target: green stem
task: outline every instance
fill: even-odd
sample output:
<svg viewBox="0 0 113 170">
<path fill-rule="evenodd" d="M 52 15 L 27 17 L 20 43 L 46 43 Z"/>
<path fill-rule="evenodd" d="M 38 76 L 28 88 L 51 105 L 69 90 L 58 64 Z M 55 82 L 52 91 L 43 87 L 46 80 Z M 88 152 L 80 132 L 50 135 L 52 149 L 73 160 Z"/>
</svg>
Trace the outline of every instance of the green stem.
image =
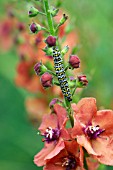
<svg viewBox="0 0 113 170">
<path fill-rule="evenodd" d="M 40 14 L 46 16 L 46 14 L 40 11 L 37 12 Z"/>
<path fill-rule="evenodd" d="M 67 108 L 68 114 L 72 128 L 74 126 L 74 122 L 73 115 L 71 109 L 71 104 L 65 97 L 65 103 Z"/>
<path fill-rule="evenodd" d="M 48 70 L 46 71 L 54 76 L 56 76 L 56 74 L 50 70 Z"/>
<path fill-rule="evenodd" d="M 60 83 L 54 81 L 54 84 L 58 86 L 60 86 Z"/>
<path fill-rule="evenodd" d="M 66 71 L 69 67 L 69 65 L 67 65 L 64 70 Z"/>
<path fill-rule="evenodd" d="M 48 0 L 43 0 L 44 7 L 45 9 L 45 13 L 46 15 L 49 28 L 49 31 L 52 36 L 55 36 L 56 34 L 56 32 L 54 28 L 52 17 L 50 12 Z M 71 105 L 69 101 L 65 98 L 65 102 L 68 113 L 70 120 L 71 125 L 73 128 L 74 124 L 74 121 L 71 109 Z M 53 74 L 53 72 L 49 71 L 49 73 Z M 60 25 L 56 26 L 59 27 L 59 26 Z M 55 75 L 56 77 L 56 74 Z"/>
<path fill-rule="evenodd" d="M 72 96 L 73 96 L 77 87 L 75 85 L 74 91 L 73 89 Z"/>
<path fill-rule="evenodd" d="M 59 26 L 58 24 L 55 29 L 55 33 L 57 33 Z"/>
<path fill-rule="evenodd" d="M 48 0 L 43 0 L 45 11 L 47 18 L 48 25 L 49 27 L 50 33 L 53 37 L 55 34 L 55 32 L 52 18 L 50 11 L 49 6 Z"/>
<path fill-rule="evenodd" d="M 41 27 L 41 29 L 49 33 L 49 30 L 44 27 Z"/>
</svg>

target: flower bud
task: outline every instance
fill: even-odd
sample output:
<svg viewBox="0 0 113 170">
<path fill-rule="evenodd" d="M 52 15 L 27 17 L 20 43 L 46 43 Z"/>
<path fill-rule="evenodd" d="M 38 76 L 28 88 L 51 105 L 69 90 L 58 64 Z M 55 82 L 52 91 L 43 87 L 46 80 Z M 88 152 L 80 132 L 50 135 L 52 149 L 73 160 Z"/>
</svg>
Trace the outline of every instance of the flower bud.
<svg viewBox="0 0 113 170">
<path fill-rule="evenodd" d="M 52 99 L 49 105 L 50 109 L 53 109 L 53 106 L 56 104 L 62 104 L 62 101 L 57 98 L 53 98 L 55 99 Z"/>
<path fill-rule="evenodd" d="M 63 56 L 68 52 L 69 48 L 68 44 L 67 46 L 65 46 L 61 52 L 61 53 Z"/>
<path fill-rule="evenodd" d="M 53 36 L 48 36 L 46 40 L 45 41 L 49 47 L 56 46 L 56 38 Z"/>
<path fill-rule="evenodd" d="M 69 59 L 70 68 L 74 69 L 75 68 L 79 68 L 80 64 L 80 60 L 77 55 L 71 55 Z"/>
<path fill-rule="evenodd" d="M 34 69 L 34 70 L 37 75 L 41 75 L 47 71 L 47 68 L 44 66 L 46 65 L 44 65 L 40 62 L 39 62 L 35 64 Z"/>
<path fill-rule="evenodd" d="M 63 16 L 60 21 L 59 26 L 63 25 L 66 21 L 68 18 L 69 17 L 65 15 L 67 14 L 63 14 Z"/>
<path fill-rule="evenodd" d="M 69 83 L 69 87 L 74 88 L 76 84 L 76 79 L 72 76 L 69 77 L 68 85 Z"/>
<path fill-rule="evenodd" d="M 52 56 L 53 54 L 53 48 L 51 48 L 53 47 L 49 48 L 46 46 L 43 50 L 46 54 L 48 56 Z"/>
<path fill-rule="evenodd" d="M 29 11 L 28 13 L 29 17 L 33 17 L 37 16 L 38 12 L 39 13 L 38 9 L 36 9 L 36 8 L 32 6 Z"/>
<path fill-rule="evenodd" d="M 53 86 L 52 85 L 52 79 L 53 79 L 52 75 L 47 72 L 46 72 L 42 75 L 41 80 L 42 86 L 46 88 L 49 87 Z"/>
<path fill-rule="evenodd" d="M 30 26 L 30 31 L 33 33 L 38 33 L 42 28 L 40 25 L 33 22 Z"/>
<path fill-rule="evenodd" d="M 82 75 L 77 77 L 76 86 L 81 88 L 87 86 L 88 85 L 88 81 L 85 75 Z"/>
<path fill-rule="evenodd" d="M 51 12 L 52 17 L 55 17 L 57 14 L 59 10 L 60 9 L 53 8 L 50 10 L 50 14 Z"/>
</svg>

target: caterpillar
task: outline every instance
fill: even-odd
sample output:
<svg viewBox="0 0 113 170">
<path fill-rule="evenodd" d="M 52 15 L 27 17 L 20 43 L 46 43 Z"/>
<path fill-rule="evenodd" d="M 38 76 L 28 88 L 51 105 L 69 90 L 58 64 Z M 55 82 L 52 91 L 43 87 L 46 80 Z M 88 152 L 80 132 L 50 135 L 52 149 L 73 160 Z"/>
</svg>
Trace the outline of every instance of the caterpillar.
<svg viewBox="0 0 113 170">
<path fill-rule="evenodd" d="M 72 101 L 72 97 L 69 87 L 65 72 L 63 64 L 63 60 L 60 52 L 57 47 L 53 47 L 53 52 L 54 66 L 57 77 L 60 84 L 61 89 L 64 96 L 69 102 Z"/>
</svg>

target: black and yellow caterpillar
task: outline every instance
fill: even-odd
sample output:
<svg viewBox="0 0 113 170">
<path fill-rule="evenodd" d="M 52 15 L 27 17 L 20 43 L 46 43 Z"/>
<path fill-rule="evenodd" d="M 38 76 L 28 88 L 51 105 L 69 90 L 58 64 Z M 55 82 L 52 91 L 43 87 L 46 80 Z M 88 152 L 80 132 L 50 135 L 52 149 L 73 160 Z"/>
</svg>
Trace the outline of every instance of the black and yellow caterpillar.
<svg viewBox="0 0 113 170">
<path fill-rule="evenodd" d="M 63 60 L 60 52 L 57 47 L 53 47 L 53 52 L 54 66 L 57 77 L 60 84 L 61 89 L 64 96 L 68 101 L 72 101 L 72 97 L 69 87 L 65 72 L 63 64 Z"/>
</svg>

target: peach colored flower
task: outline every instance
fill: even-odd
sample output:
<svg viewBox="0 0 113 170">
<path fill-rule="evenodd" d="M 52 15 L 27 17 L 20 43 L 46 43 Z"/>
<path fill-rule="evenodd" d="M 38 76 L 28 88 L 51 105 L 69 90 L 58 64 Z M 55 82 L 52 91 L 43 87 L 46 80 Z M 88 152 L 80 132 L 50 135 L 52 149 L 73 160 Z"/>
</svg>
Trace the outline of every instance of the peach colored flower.
<svg viewBox="0 0 113 170">
<path fill-rule="evenodd" d="M 61 106 L 57 104 L 55 104 L 54 109 L 54 114 L 44 115 L 42 122 L 39 128 L 40 131 L 42 136 L 44 136 L 44 137 L 43 141 L 45 142 L 45 146 L 44 147 L 34 158 L 34 163 L 38 166 L 44 166 L 47 162 L 47 161 L 55 156 L 63 149 L 64 149 L 65 145 L 64 144 L 64 140 L 68 140 L 70 139 L 70 135 L 69 135 L 67 130 L 65 128 L 66 123 L 68 119 L 67 117 L 67 113 L 65 109 Z"/>
<path fill-rule="evenodd" d="M 27 56 L 27 59 L 34 59 L 36 62 L 37 60 L 40 61 L 40 60 L 44 63 L 46 62 L 48 58 L 45 55 L 44 51 L 42 50 L 46 45 L 43 40 L 44 38 L 42 32 L 40 32 L 36 35 L 31 35 L 28 33 L 24 31 L 25 32 L 19 33 L 18 37 L 19 35 L 23 40 L 23 42 L 17 46 L 17 51 L 19 55 L 23 54 L 26 58 Z"/>
<path fill-rule="evenodd" d="M 86 149 L 89 154 L 95 155 L 99 162 L 109 165 L 113 165 L 113 145 L 110 143 L 113 138 L 113 111 L 111 110 L 103 110 L 97 111 L 96 102 L 97 101 L 93 98 L 84 98 L 80 100 L 76 106 L 76 104 L 72 104 L 72 107 L 74 111 L 74 126 L 72 130 L 72 136 L 73 138 L 77 138 L 77 142 Z"/>
<path fill-rule="evenodd" d="M 8 19 L 4 19 L 4 20 L 0 22 L 0 44 L 1 50 L 6 51 L 10 49 L 12 47 L 13 43 L 13 37 L 12 39 L 15 27 L 15 20 L 12 18 L 6 18 Z"/>
<path fill-rule="evenodd" d="M 34 61 L 30 60 L 31 61 L 22 61 L 18 64 L 17 69 L 17 74 L 15 80 L 15 82 L 17 86 L 22 87 L 26 89 L 31 92 L 35 93 L 39 91 L 40 92 L 44 92 L 44 91 L 40 84 L 40 80 L 38 76 L 35 75 L 37 74 L 35 74 L 33 69 L 34 65 Z"/>
<path fill-rule="evenodd" d="M 44 168 L 44 170 L 84 170 L 83 163 L 83 153 L 82 148 L 79 148 L 79 146 L 75 140 L 71 141 L 67 141 L 63 143 L 65 143 L 65 148 L 62 150 L 55 156 L 51 159 L 48 159 L 48 160 Z"/>
<path fill-rule="evenodd" d="M 46 97 L 44 98 L 46 99 L 38 98 L 34 98 L 28 97 L 25 101 L 25 106 L 28 113 L 28 116 L 30 120 L 33 124 L 34 125 L 35 125 L 42 120 L 42 116 L 48 112 L 49 111 L 48 104 Z"/>
</svg>

